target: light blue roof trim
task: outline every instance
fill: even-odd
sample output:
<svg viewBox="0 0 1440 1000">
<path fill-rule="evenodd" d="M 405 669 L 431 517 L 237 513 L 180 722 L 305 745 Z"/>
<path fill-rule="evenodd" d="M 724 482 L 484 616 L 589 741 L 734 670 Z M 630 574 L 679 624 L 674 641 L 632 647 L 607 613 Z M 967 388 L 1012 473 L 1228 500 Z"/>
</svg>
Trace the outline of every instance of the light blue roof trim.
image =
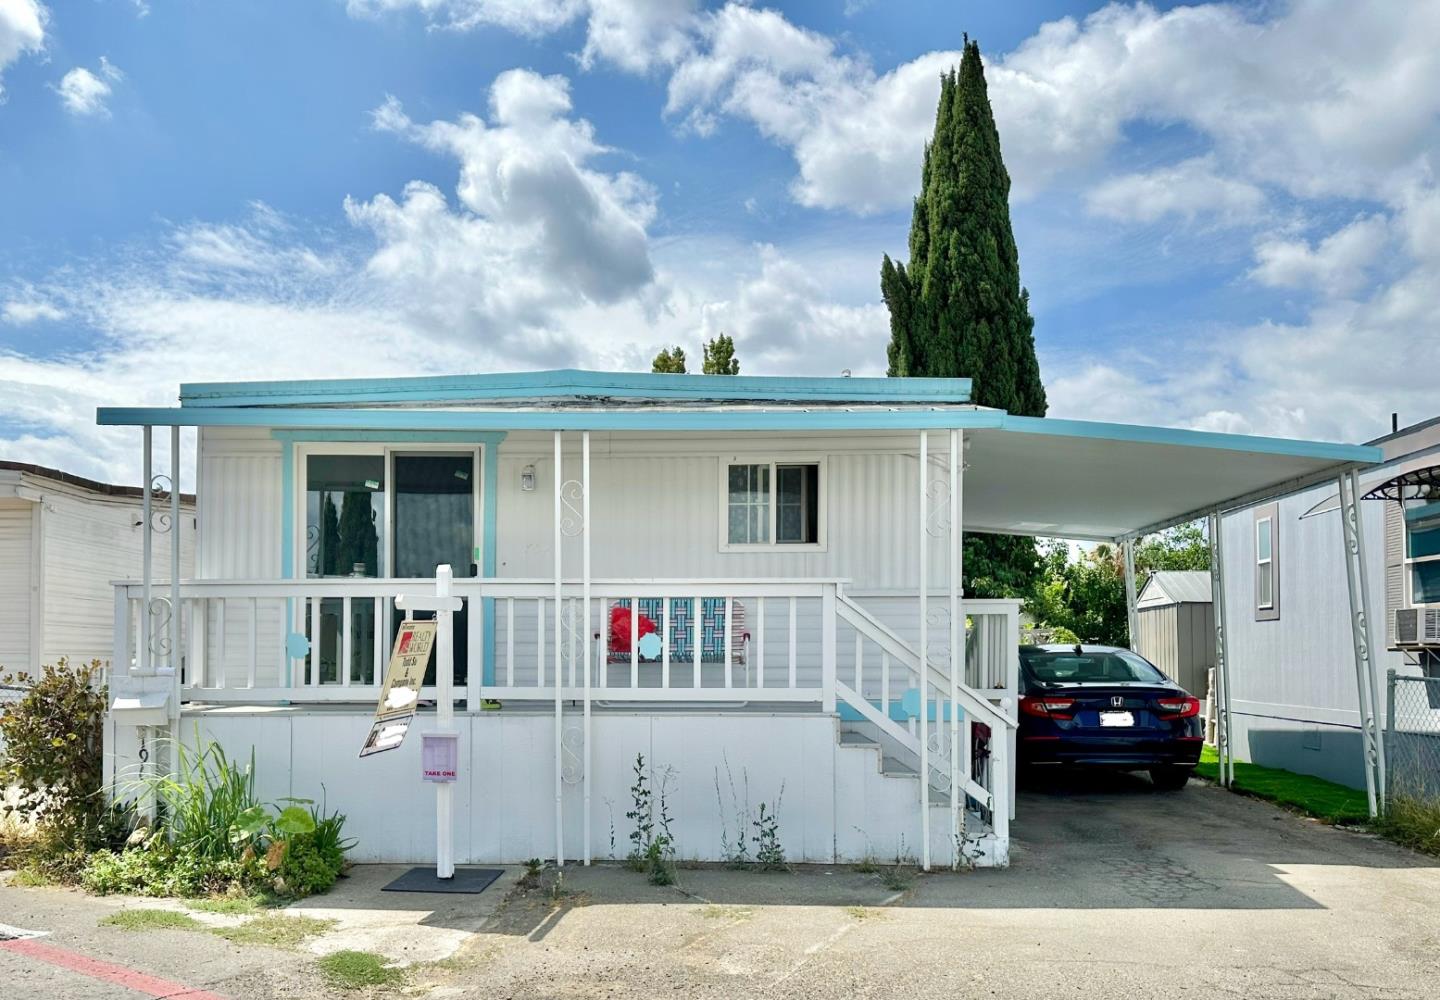
<svg viewBox="0 0 1440 1000">
<path fill-rule="evenodd" d="M 997 428 L 1004 416 L 1001 411 L 964 409 L 731 409 L 725 410 L 585 409 L 464 411 L 451 409 L 331 408 L 307 409 L 257 407 L 101 408 L 96 411 L 98 425 L 211 426 L 259 426 L 284 431 L 305 428 L 420 431 L 584 430 L 663 431 L 895 430 L 929 428 Z"/>
<path fill-rule="evenodd" d="M 1012 432 L 1091 439 L 1206 448 L 1369 464 L 1383 460 L 1383 450 L 1369 446 L 1199 431 L 1139 425 L 1008 415 L 1003 416 L 1002 429 Z"/>
<path fill-rule="evenodd" d="M 882 378 L 683 375 L 558 370 L 550 371 L 447 376 L 181 384 L 180 401 L 186 408 L 248 406 L 305 406 L 347 404 L 382 404 L 587 397 L 671 401 L 736 400 L 786 402 L 835 402 L 964 404 L 970 401 L 971 380 L 963 378 Z"/>
</svg>

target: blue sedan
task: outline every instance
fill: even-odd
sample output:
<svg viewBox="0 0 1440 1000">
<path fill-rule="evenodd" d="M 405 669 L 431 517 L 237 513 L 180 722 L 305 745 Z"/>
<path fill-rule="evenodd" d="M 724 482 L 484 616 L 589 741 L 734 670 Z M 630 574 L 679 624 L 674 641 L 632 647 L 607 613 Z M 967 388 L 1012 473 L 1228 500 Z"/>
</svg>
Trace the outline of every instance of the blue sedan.
<svg viewBox="0 0 1440 1000">
<path fill-rule="evenodd" d="M 1164 790 L 1183 789 L 1198 760 L 1202 741 L 1198 700 L 1169 679 L 1146 659 L 1127 649 L 1095 645 L 1022 646 L 1019 742 L 1020 766 L 1075 765 L 1126 770 L 1148 770 L 1155 787 Z"/>
</svg>

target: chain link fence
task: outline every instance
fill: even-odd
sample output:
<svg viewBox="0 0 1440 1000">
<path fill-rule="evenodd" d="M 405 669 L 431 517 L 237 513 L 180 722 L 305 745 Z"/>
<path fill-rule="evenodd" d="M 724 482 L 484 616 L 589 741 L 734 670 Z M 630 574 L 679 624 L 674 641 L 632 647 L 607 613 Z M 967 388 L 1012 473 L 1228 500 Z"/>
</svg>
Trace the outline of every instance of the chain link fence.
<svg viewBox="0 0 1440 1000">
<path fill-rule="evenodd" d="M 1387 708 L 1385 742 L 1386 786 L 1388 797 L 1405 796 L 1440 801 L 1440 677 L 1398 675 L 1392 670 L 1388 677 Z"/>
</svg>

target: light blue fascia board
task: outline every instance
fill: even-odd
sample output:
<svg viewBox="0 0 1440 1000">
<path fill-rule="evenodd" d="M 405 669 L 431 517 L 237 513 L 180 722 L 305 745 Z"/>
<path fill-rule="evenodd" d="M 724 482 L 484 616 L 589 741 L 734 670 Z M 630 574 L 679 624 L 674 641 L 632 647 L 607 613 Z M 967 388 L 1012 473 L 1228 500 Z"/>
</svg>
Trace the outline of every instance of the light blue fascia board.
<svg viewBox="0 0 1440 1000">
<path fill-rule="evenodd" d="M 181 384 L 181 404 L 188 408 L 247 406 L 305 406 L 342 404 L 415 403 L 568 397 L 602 397 L 665 400 L 736 400 L 793 402 L 827 401 L 960 404 L 970 402 L 971 380 L 963 378 L 885 378 L 686 375 L 571 370 L 369 379 L 311 380 Z"/>
<path fill-rule="evenodd" d="M 165 426 L 258 426 L 290 431 L 309 429 L 389 431 L 552 430 L 677 431 L 904 430 L 927 428 L 996 428 L 1001 426 L 1001 410 L 946 409 L 770 410 L 504 410 L 470 411 L 438 408 L 421 410 L 324 408 L 304 409 L 237 407 L 143 408 L 103 407 L 96 412 L 98 425 Z"/>
<path fill-rule="evenodd" d="M 1150 426 L 1010 415 L 1005 414 L 1000 429 L 1010 432 L 1186 447 L 1197 447 L 1365 464 L 1373 464 L 1383 459 L 1382 449 L 1368 446 L 1199 431 Z"/>
<path fill-rule="evenodd" d="M 287 430 L 277 429 L 271 431 L 271 437 L 276 440 L 293 443 L 362 442 L 497 444 L 507 436 L 505 431 L 393 431 L 371 430 Z"/>
</svg>

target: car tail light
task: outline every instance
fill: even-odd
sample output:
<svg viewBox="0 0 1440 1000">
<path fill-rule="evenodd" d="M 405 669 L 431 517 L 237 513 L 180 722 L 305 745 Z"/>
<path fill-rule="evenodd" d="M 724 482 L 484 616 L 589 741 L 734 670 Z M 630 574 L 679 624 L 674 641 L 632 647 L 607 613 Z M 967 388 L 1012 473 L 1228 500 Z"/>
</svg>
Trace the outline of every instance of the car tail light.
<svg viewBox="0 0 1440 1000">
<path fill-rule="evenodd" d="M 1180 719 L 1198 716 L 1200 706 L 1199 699 L 1187 696 L 1179 698 L 1167 698 L 1157 699 L 1156 704 L 1162 717 L 1170 719 Z"/>
<path fill-rule="evenodd" d="M 1023 696 L 1020 701 L 1021 711 L 1034 716 L 1063 720 L 1069 720 L 1074 718 L 1073 707 L 1076 699 L 1063 697 Z"/>
</svg>

